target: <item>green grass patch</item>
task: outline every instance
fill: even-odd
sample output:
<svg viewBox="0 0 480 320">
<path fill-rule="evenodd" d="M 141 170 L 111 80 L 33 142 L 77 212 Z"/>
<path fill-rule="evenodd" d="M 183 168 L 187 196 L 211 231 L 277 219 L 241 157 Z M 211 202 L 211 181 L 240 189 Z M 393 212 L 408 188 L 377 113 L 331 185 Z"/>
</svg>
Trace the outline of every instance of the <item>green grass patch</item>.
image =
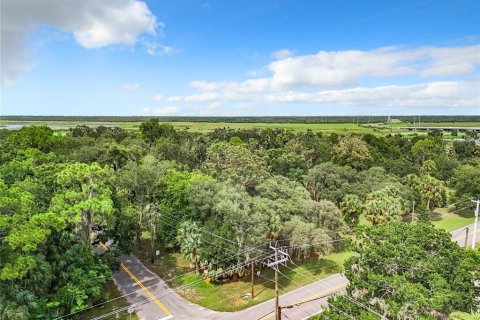
<svg viewBox="0 0 480 320">
<path fill-rule="evenodd" d="M 422 127 L 479 127 L 480 123 L 478 122 L 421 122 L 420 125 Z M 385 124 L 386 126 L 395 127 L 413 126 L 413 121 L 411 122 L 405 122 L 389 123 Z M 418 122 L 414 125 L 418 126 Z"/>
<path fill-rule="evenodd" d="M 433 212 L 429 217 L 429 218 L 432 223 L 436 228 L 443 229 L 448 232 L 452 231 L 459 228 L 463 227 L 474 222 L 474 214 L 472 209 L 468 209 L 461 212 L 451 213 L 448 208 L 436 208 Z M 362 213 L 359 218 L 359 225 L 371 225 L 371 224 Z M 402 220 L 407 223 L 411 223 L 411 219 Z M 415 217 L 418 219 L 418 216 Z"/>
<path fill-rule="evenodd" d="M 439 229 L 443 229 L 449 232 L 454 230 L 465 226 L 474 222 L 474 215 L 473 210 L 469 209 L 465 210 L 461 212 L 455 213 L 448 212 L 448 208 L 439 208 L 435 210 L 431 219 L 432 223 Z"/>
<path fill-rule="evenodd" d="M 274 270 L 267 268 L 262 268 L 259 276 L 255 275 L 254 280 L 254 289 L 255 295 L 254 300 L 247 295 L 251 288 L 251 279 L 250 274 L 240 278 L 207 283 L 202 282 L 184 290 L 179 291 L 180 294 L 191 301 L 207 308 L 220 311 L 235 311 L 247 308 L 271 299 L 275 297 Z M 288 267 L 280 267 L 279 283 L 280 289 L 280 293 L 283 294 L 318 280 L 343 271 L 343 262 L 354 254 L 351 252 L 342 252 L 329 255 L 324 258 L 319 260 L 315 258 L 288 263 Z M 203 277 L 192 274 L 187 277 L 182 278 L 182 283 L 186 284 L 203 279 Z"/>
<path fill-rule="evenodd" d="M 84 320 L 90 319 L 110 312 L 116 309 L 128 306 L 130 305 L 125 298 L 121 298 L 116 300 L 112 301 L 100 306 L 93 308 L 78 315 L 75 319 Z M 97 304 L 102 302 L 108 300 L 119 297 L 122 295 L 118 290 L 112 280 L 110 280 L 104 284 L 101 291 L 102 293 L 102 300 L 96 302 Z M 112 316 L 106 319 L 134 320 L 139 320 L 138 316 L 134 313 L 129 315 L 127 311 L 119 312 L 117 316 Z"/>
<path fill-rule="evenodd" d="M 190 121 L 177 121 L 163 122 L 172 124 L 178 130 L 184 130 L 192 132 L 207 133 L 219 128 L 242 129 L 254 129 L 279 128 L 299 132 L 304 132 L 308 130 L 319 132 L 344 134 L 349 133 L 369 133 L 377 135 L 396 134 L 411 135 L 415 132 L 406 130 L 399 128 L 412 125 L 408 122 L 383 124 L 385 123 L 357 124 L 352 122 L 336 123 L 286 123 L 264 122 L 212 122 Z M 91 127 L 106 126 L 114 126 L 129 130 L 138 130 L 142 121 L 98 121 L 74 120 L 70 121 L 64 120 L 12 120 L 0 119 L 0 128 L 21 125 L 46 125 L 55 130 L 64 131 L 79 125 L 86 125 Z M 423 126 L 472 127 L 479 127 L 480 123 L 476 122 L 428 122 L 420 124 Z M 425 134 L 428 132 L 417 132 L 415 133 L 420 134 Z"/>
<path fill-rule="evenodd" d="M 213 310 L 224 311 L 237 311 L 261 303 L 274 297 L 274 271 L 267 268 L 260 268 L 260 276 L 254 275 L 254 287 L 255 295 L 254 299 L 245 295 L 250 292 L 251 284 L 251 278 L 249 272 L 242 277 L 221 280 L 214 282 L 206 283 L 204 275 L 198 275 L 194 272 L 190 263 L 179 253 L 171 253 L 161 254 L 161 258 L 157 259 L 154 263 L 150 263 L 148 244 L 144 239 L 140 247 L 136 246 L 134 253 L 149 269 L 156 273 L 173 288 L 199 281 L 200 283 L 176 291 L 182 296 L 192 302 Z M 354 254 L 349 251 L 331 254 L 321 259 L 314 257 L 304 260 L 297 260 L 288 264 L 288 268 L 281 266 L 280 271 L 285 275 L 280 275 L 279 280 L 281 294 L 294 290 L 302 286 L 342 271 L 344 261 Z M 256 271 L 261 267 L 257 264 Z"/>
</svg>

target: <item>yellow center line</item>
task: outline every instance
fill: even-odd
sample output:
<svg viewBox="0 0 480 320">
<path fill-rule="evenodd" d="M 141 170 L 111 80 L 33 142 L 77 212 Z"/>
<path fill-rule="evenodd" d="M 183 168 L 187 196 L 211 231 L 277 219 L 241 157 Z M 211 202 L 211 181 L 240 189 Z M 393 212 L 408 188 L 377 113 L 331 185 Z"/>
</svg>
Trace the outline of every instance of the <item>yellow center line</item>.
<svg viewBox="0 0 480 320">
<path fill-rule="evenodd" d="M 272 311 L 272 312 L 268 314 L 263 317 L 258 319 L 259 320 L 264 320 L 269 318 L 273 316 L 275 312 L 276 311 Z"/>
<path fill-rule="evenodd" d="M 140 287 L 144 290 L 167 315 L 171 315 L 171 314 L 151 292 L 151 291 L 147 289 L 129 269 L 122 263 L 120 263 L 121 266 Z"/>
<path fill-rule="evenodd" d="M 301 302 L 305 302 L 309 300 L 317 298 L 321 296 L 326 295 L 332 292 L 342 288 L 346 286 L 348 283 L 348 281 L 345 281 L 341 283 L 340 284 L 325 291 L 311 296 Z"/>
<path fill-rule="evenodd" d="M 300 303 L 303 303 L 312 299 L 314 299 L 324 295 L 326 295 L 337 290 L 342 288 L 346 286 L 349 283 L 346 281 L 338 285 L 327 290 L 311 296 L 301 301 Z M 265 320 L 270 318 L 273 316 L 274 316 L 275 311 L 272 312 L 257 320 Z"/>
<path fill-rule="evenodd" d="M 155 297 L 151 291 L 147 289 L 135 275 L 121 262 L 120 261 L 120 265 L 125 272 L 146 292 L 160 308 L 164 311 L 167 316 L 171 314 L 161 302 Z M 104 244 L 104 243 L 100 242 L 100 245 L 106 250 L 110 249 Z"/>
</svg>

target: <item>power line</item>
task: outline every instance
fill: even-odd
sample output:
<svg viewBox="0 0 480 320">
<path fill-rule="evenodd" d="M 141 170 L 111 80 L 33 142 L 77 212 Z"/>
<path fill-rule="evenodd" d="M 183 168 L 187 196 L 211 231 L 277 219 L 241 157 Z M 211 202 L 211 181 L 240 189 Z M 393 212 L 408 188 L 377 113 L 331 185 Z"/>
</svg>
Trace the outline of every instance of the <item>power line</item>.
<svg viewBox="0 0 480 320">
<path fill-rule="evenodd" d="M 75 312 L 55 319 L 60 319 L 83 312 L 100 306 L 115 300 L 125 297 L 143 290 L 144 289 L 139 289 L 135 291 L 103 302 Z M 235 254 L 231 256 L 220 260 L 212 264 L 217 264 L 221 262 L 226 261 L 237 256 L 241 255 L 247 251 L 251 251 L 253 250 L 258 252 L 265 253 L 263 251 L 256 249 L 267 244 L 268 241 L 258 245 L 254 247 L 248 247 L 240 252 L 236 252 L 227 248 L 224 248 L 231 252 L 235 252 Z M 214 236 L 219 239 L 226 241 L 233 244 L 237 244 L 231 240 L 217 235 L 211 232 L 198 228 L 196 228 L 197 230 Z M 197 270 L 193 270 L 182 274 L 162 281 L 168 282 L 181 277 L 188 274 L 193 272 Z M 331 243 L 346 240 L 344 239 L 339 239 L 335 240 L 322 242 L 325 243 Z M 175 226 L 167 221 L 168 220 L 161 220 L 171 226 Z M 323 243 L 321 242 L 313 244 L 308 244 L 311 246 Z M 147 288 L 152 287 L 159 284 L 152 284 L 154 285 L 147 286 Z M 169 214 L 167 218 L 173 219 Z M 284 241 L 292 240 L 290 239 L 285 239 Z M 217 243 L 213 245 L 219 246 Z M 296 247 L 294 246 L 288 246 L 291 247 Z"/>
<path fill-rule="evenodd" d="M 287 277 L 287 276 L 280 272 L 281 274 L 291 281 L 297 285 L 301 288 L 302 287 L 306 287 L 300 284 L 296 281 L 291 278 Z M 323 301 L 329 306 L 331 306 L 333 305 L 326 300 Z M 292 269 L 287 266 L 284 267 L 287 267 L 289 269 L 295 271 Z M 311 291 L 309 292 L 315 294 L 316 294 L 315 292 Z M 353 319 L 354 319 L 353 317 L 349 315 L 350 318 Z M 318 282 L 319 280 L 317 280 L 314 282 Z M 325 297 L 322 297 L 322 299 L 325 299 Z M 321 280 L 323 279 L 319 279 Z M 309 290 L 308 288 L 307 290 Z M 320 298 L 319 300 L 321 300 Z"/>
<path fill-rule="evenodd" d="M 345 311 L 344 311 L 332 304 L 329 304 L 330 307 L 332 307 L 341 313 L 345 315 L 350 319 L 355 320 L 355 318 L 353 317 Z"/>
<path fill-rule="evenodd" d="M 115 298 L 114 298 L 84 309 L 56 318 L 56 319 L 60 319 L 83 312 L 116 300 L 138 292 L 144 289 L 139 289 L 135 291 Z M 235 253 L 235 255 L 226 258 L 215 262 L 214 264 L 217 264 L 235 257 L 248 251 L 256 251 L 264 254 L 264 251 L 258 250 L 259 247 L 266 245 L 267 242 L 261 244 L 254 247 L 248 247 L 240 252 L 236 252 L 227 248 L 226 249 L 230 251 Z M 235 245 L 239 245 L 231 240 L 205 230 L 199 228 L 195 228 L 199 231 L 213 236 L 217 238 Z M 168 282 L 185 275 L 193 272 L 197 270 L 193 270 L 166 280 L 161 279 L 165 282 Z M 322 243 L 329 243 L 334 242 L 342 241 L 345 239 L 336 239 L 338 240 L 327 241 Z M 169 214 L 163 212 L 169 219 L 175 219 Z M 176 227 L 166 220 L 161 221 L 165 222 L 171 226 Z M 154 284 L 147 287 L 153 287 L 159 284 Z M 288 241 L 292 239 L 286 239 L 282 241 Z M 314 244 L 308 244 L 311 246 L 316 245 Z M 321 243 L 315 243 L 320 245 Z M 295 247 L 294 245 L 289 247 Z M 217 246 L 217 244 L 213 244 Z"/>
<path fill-rule="evenodd" d="M 263 255 L 252 260 L 237 264 L 217 274 L 219 276 L 239 268 L 243 268 L 252 263 L 261 261 L 264 259 Z M 155 298 L 160 298 L 175 292 L 171 287 L 170 292 L 165 293 L 157 295 L 153 297 L 144 299 L 144 300 L 133 304 L 134 307 L 142 305 L 147 303 L 151 301 Z M 128 310 L 129 306 L 126 307 L 118 308 L 108 313 L 92 319 L 93 320 L 97 320 L 102 319 L 107 316 L 110 316 L 123 311 Z M 174 288 L 178 290 L 190 287 L 204 281 L 204 279 L 200 279 L 190 283 Z M 283 276 L 290 280 L 292 280 L 289 277 L 282 273 Z M 303 287 L 302 284 L 298 286 Z M 56 318 L 59 319 L 61 318 Z"/>
<path fill-rule="evenodd" d="M 171 294 L 175 292 L 172 288 L 168 292 L 162 293 L 145 299 L 132 305 L 134 307 L 140 306 L 144 304 L 148 303 L 154 300 Z M 259 261 L 264 258 L 262 257 L 246 262 L 240 263 L 224 270 L 218 273 L 217 276 L 219 276 L 231 271 L 238 269 L 238 268 L 247 266 L 249 263 Z M 115 315 L 116 313 L 124 311 L 132 306 L 127 306 L 125 307 L 121 307 L 111 311 L 110 312 L 91 319 L 89 320 L 99 320 L 109 316 Z M 178 287 L 174 289 L 184 289 L 200 283 L 204 281 L 204 279 L 200 279 Z"/>
<path fill-rule="evenodd" d="M 175 317 L 175 319 L 180 319 L 189 318 L 190 315 L 196 312 L 197 311 L 193 311 L 180 317 Z M 228 300 L 228 298 L 224 298 L 226 299 L 220 299 L 222 300 L 218 301 L 213 305 L 211 306 L 216 306 Z M 257 275 L 260 277 L 261 277 L 268 280 L 258 285 L 264 284 L 269 282 L 273 282 L 273 280 L 269 279 L 268 278 L 261 275 Z M 210 305 L 209 309 L 212 309 Z M 285 288 L 284 286 L 283 288 Z"/>
<path fill-rule="evenodd" d="M 314 243 L 305 244 L 297 245 L 282 246 L 282 248 L 304 248 L 305 246 L 310 247 L 321 244 L 328 244 L 332 243 L 341 242 L 347 240 L 346 238 L 342 238 L 340 239 L 330 240 Z M 284 240 L 286 241 L 291 240 L 293 239 L 287 239 L 289 240 Z M 278 240 L 281 241 L 285 241 L 283 240 Z"/>
<path fill-rule="evenodd" d="M 421 211 L 419 212 L 415 212 L 416 215 L 423 216 L 431 216 L 436 213 L 432 211 Z M 468 208 L 472 208 L 474 206 L 471 204 L 466 206 L 465 206 L 461 208 L 457 209 L 453 211 L 447 212 L 450 213 L 455 213 L 464 210 Z M 411 216 L 405 216 L 407 217 L 402 217 L 401 220 L 406 220 L 411 219 Z"/>
<path fill-rule="evenodd" d="M 63 319 L 63 318 L 84 312 L 88 310 L 92 309 L 121 298 L 124 298 L 130 295 L 135 294 L 139 292 L 144 290 L 143 287 L 132 292 L 110 299 L 95 305 L 91 306 L 63 316 L 55 318 L 55 320 Z M 166 283 L 175 279 L 179 278 L 196 271 L 197 270 L 191 270 L 191 271 L 172 277 L 168 279 L 164 280 L 160 278 L 162 281 L 166 282 Z M 225 261 L 230 259 L 236 256 L 243 254 L 245 250 L 240 252 L 236 254 L 223 259 L 216 262 L 217 263 Z M 158 283 L 147 286 L 145 286 L 145 288 L 149 288 L 160 285 Z M 265 245 L 264 244 L 263 243 L 256 247 L 258 247 Z M 206 267 L 201 268 L 205 270 Z"/>
<path fill-rule="evenodd" d="M 215 237 L 223 240 L 233 244 L 237 246 L 239 244 L 234 241 L 218 235 L 203 229 L 197 228 L 200 231 L 211 235 Z M 176 217 L 172 217 L 171 214 L 170 214 L 166 212 L 162 212 L 163 215 L 167 215 L 167 217 L 173 220 Z M 169 225 L 173 226 L 172 224 Z"/>
<path fill-rule="evenodd" d="M 340 293 L 339 294 L 352 302 L 365 309 L 375 314 L 381 318 L 382 319 L 389 319 L 385 317 L 384 317 L 374 310 L 366 306 L 360 302 L 355 299 L 350 297 L 347 295 Z M 313 278 L 313 279 L 318 281 L 320 279 L 317 279 L 314 275 L 310 273 Z M 292 264 L 296 265 L 297 267 L 299 266 L 292 262 Z M 287 266 L 286 267 L 288 268 L 292 270 L 294 270 Z M 309 278 L 307 277 L 306 277 L 307 279 Z"/>
</svg>

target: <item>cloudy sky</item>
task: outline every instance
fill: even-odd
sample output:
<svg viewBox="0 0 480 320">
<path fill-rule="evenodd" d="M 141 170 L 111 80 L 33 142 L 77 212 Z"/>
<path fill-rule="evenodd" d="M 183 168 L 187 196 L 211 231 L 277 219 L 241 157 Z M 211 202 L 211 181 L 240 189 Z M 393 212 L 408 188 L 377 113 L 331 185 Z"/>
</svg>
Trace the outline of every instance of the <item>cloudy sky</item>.
<svg viewBox="0 0 480 320">
<path fill-rule="evenodd" d="M 1 0 L 1 115 L 208 115 L 221 116 L 254 115 L 309 115 L 480 114 L 480 0 L 371 0 L 367 1 L 229 0 L 150 0 Z"/>
</svg>

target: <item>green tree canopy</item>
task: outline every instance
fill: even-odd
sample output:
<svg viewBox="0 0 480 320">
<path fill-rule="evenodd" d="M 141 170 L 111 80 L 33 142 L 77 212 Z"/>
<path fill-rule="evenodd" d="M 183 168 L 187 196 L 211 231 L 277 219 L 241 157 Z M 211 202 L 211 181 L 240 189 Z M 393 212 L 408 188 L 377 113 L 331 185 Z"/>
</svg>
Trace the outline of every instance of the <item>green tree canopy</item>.
<svg viewBox="0 0 480 320">
<path fill-rule="evenodd" d="M 140 130 L 145 140 L 146 141 L 151 144 L 157 139 L 161 137 L 165 137 L 168 138 L 176 136 L 176 132 L 174 128 L 171 124 L 160 124 L 158 118 L 151 118 L 143 122 L 140 126 Z"/>
<path fill-rule="evenodd" d="M 353 168 L 357 169 L 361 169 L 365 168 L 372 159 L 366 142 L 360 138 L 355 136 L 349 136 L 342 139 L 338 144 L 334 146 L 333 150 L 334 158 L 336 162 L 342 165 L 349 165 Z"/>
<path fill-rule="evenodd" d="M 451 180 L 451 185 L 455 190 L 455 195 L 458 200 L 462 200 L 475 197 L 480 197 L 480 165 L 475 165 L 465 164 L 467 165 L 462 165 L 455 169 L 453 176 Z"/>
<path fill-rule="evenodd" d="M 363 208 L 366 219 L 370 221 L 374 224 L 384 224 L 393 220 L 398 220 L 401 214 L 404 212 L 401 199 L 399 196 L 399 190 L 393 186 L 387 186 L 387 187 L 373 192 L 367 195 Z"/>
<path fill-rule="evenodd" d="M 445 231 L 436 229 L 426 222 L 413 225 L 399 222 L 387 224 L 387 225 L 364 227 L 358 230 L 356 243 L 354 250 L 357 254 L 345 263 L 345 274 L 350 283 L 347 289 L 349 300 L 340 296 L 329 299 L 333 307 L 319 316 L 320 319 L 349 320 L 343 312 L 350 314 L 356 319 L 379 319 L 381 318 L 350 301 L 355 300 L 389 319 L 446 319 L 448 315 L 454 311 L 469 311 L 476 306 L 475 298 L 479 293 L 473 282 L 480 274 L 480 255 L 478 251 L 461 249 Z"/>
<path fill-rule="evenodd" d="M 224 142 L 219 142 L 211 145 L 207 151 L 207 158 L 202 167 L 206 173 L 220 180 L 230 180 L 242 186 L 249 191 L 253 190 L 258 183 L 268 175 L 264 161 L 257 155 L 242 145 L 234 145 Z"/>
<path fill-rule="evenodd" d="M 318 201 L 322 199 L 326 199 L 334 202 L 338 204 L 345 194 L 350 193 L 351 183 L 355 178 L 355 171 L 347 166 L 339 166 L 329 162 L 314 166 L 310 169 L 307 174 L 304 181 L 307 189 L 310 193 L 312 199 Z"/>
</svg>

